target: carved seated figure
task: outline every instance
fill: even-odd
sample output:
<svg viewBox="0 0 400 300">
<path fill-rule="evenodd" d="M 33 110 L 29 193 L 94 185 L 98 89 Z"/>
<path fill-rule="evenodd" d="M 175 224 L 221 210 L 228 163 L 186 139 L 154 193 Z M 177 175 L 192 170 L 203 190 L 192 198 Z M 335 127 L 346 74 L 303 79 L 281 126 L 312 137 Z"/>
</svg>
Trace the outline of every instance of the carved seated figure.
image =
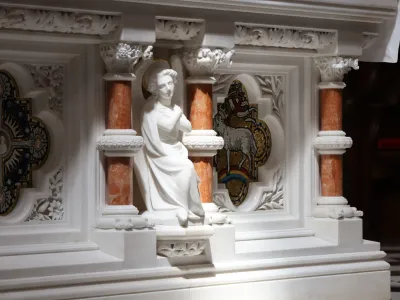
<svg viewBox="0 0 400 300">
<path fill-rule="evenodd" d="M 146 201 L 148 211 L 176 211 L 179 223 L 184 226 L 191 222 L 197 223 L 204 219 L 204 211 L 200 199 L 198 187 L 199 179 L 192 163 L 188 158 L 188 151 L 180 140 L 183 132 L 191 132 L 191 123 L 185 116 L 179 106 L 171 104 L 178 73 L 171 69 L 154 69 L 148 76 L 148 84 L 147 89 L 152 95 L 147 99 L 144 107 L 142 125 L 141 129 L 145 144 L 143 151 L 145 161 L 149 170 L 148 181 L 150 203 Z"/>
</svg>

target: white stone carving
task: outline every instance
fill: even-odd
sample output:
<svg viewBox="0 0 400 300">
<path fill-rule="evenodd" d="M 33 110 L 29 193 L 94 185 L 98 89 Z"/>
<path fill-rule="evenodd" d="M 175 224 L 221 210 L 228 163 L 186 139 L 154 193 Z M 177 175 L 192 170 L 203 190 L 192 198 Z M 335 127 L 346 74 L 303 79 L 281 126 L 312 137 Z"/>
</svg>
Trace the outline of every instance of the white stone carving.
<svg viewBox="0 0 400 300">
<path fill-rule="evenodd" d="M 354 207 L 350 207 L 349 205 L 319 205 L 319 203 L 313 211 L 312 216 L 316 218 L 322 218 L 341 219 L 357 217 L 361 217 L 363 216 L 363 212 L 358 210 Z M 325 197 L 323 198 L 327 198 L 329 197 Z M 335 198 L 337 197 L 333 197 L 331 198 Z M 346 202 L 347 204 L 347 199 Z"/>
<path fill-rule="evenodd" d="M 143 112 L 143 120 L 141 130 L 145 144 L 143 150 L 144 158 L 149 169 L 148 181 L 149 185 L 150 203 L 145 203 L 148 210 L 167 215 L 172 211 L 182 227 L 192 223 L 203 223 L 205 214 L 201 203 L 198 188 L 198 178 L 192 162 L 188 159 L 188 152 L 180 139 L 181 133 L 189 133 L 192 128 L 190 121 L 186 118 L 179 106 L 172 104 L 177 75 L 176 71 L 166 68 L 164 61 L 155 61 L 146 72 L 145 77 L 147 84 L 147 90 L 153 94 L 146 102 Z"/>
<path fill-rule="evenodd" d="M 63 186 L 63 167 L 60 167 L 58 171 L 50 178 L 49 183 L 49 189 L 50 195 L 46 198 L 41 198 L 36 201 L 30 214 L 25 220 L 25 222 L 36 221 L 56 221 L 64 219 L 64 211 L 62 194 Z"/>
<path fill-rule="evenodd" d="M 330 31 L 323 31 L 294 28 L 268 27 L 257 27 L 241 25 L 236 25 L 235 38 L 235 43 L 239 45 L 245 45 L 260 46 L 273 47 L 294 48 L 320 50 L 335 43 L 337 39 L 337 33 Z"/>
<path fill-rule="evenodd" d="M 224 139 L 216 134 L 215 130 L 193 130 L 184 136 L 182 141 L 183 143 L 189 151 L 189 156 L 203 157 L 206 156 L 210 157 L 214 156 L 217 152 L 217 150 L 222 149 L 224 145 Z"/>
<path fill-rule="evenodd" d="M 348 138 L 343 131 L 320 131 L 317 137 L 314 142 L 314 148 L 317 149 L 320 154 L 334 154 L 339 155 L 344 154 L 346 150 L 352 146 L 352 140 L 349 136 Z"/>
<path fill-rule="evenodd" d="M 187 69 L 192 77 L 203 76 L 212 76 L 215 70 L 220 66 L 226 65 L 229 66 L 232 64 L 232 57 L 234 54 L 234 50 L 226 51 L 219 49 L 200 48 L 198 49 L 184 52 L 182 58 L 184 64 Z"/>
<path fill-rule="evenodd" d="M 262 194 L 259 205 L 258 206 L 256 210 L 267 210 L 282 209 L 284 208 L 284 204 L 283 177 L 283 173 L 282 169 L 278 169 L 274 174 L 273 179 L 273 185 L 272 189 L 268 190 L 265 190 Z"/>
<path fill-rule="evenodd" d="M 65 68 L 61 65 L 35 65 L 31 64 L 26 66 L 29 70 L 33 78 L 35 86 L 38 88 L 44 88 L 48 92 L 49 96 L 49 108 L 55 112 L 60 116 L 62 115 L 63 105 L 63 98 L 64 80 L 65 76 L 64 72 Z"/>
<path fill-rule="evenodd" d="M 134 77 L 133 73 L 133 69 L 136 64 L 141 58 L 145 60 L 151 59 L 153 55 L 152 50 L 152 46 L 145 47 L 140 45 L 135 45 L 121 42 L 117 44 L 104 44 L 100 45 L 100 52 L 104 62 L 106 66 L 107 72 L 116 76 L 115 80 L 118 80 L 118 75 L 124 75 L 129 76 Z"/>
<path fill-rule="evenodd" d="M 264 76 L 260 75 L 256 75 L 255 77 L 259 83 L 262 94 L 267 95 L 272 95 L 272 105 L 273 113 L 277 116 L 280 121 L 282 126 L 284 126 L 284 107 L 283 88 L 284 90 L 283 81 L 283 76 L 279 75 L 270 75 Z"/>
<path fill-rule="evenodd" d="M 364 50 L 370 48 L 376 41 L 379 35 L 380 34 L 368 32 L 363 32 L 363 36 L 364 42 L 362 48 Z"/>
<path fill-rule="evenodd" d="M 171 258 L 189 256 L 188 257 L 201 255 L 204 251 L 206 244 L 206 240 L 197 240 L 193 241 L 157 241 L 157 254 Z"/>
<path fill-rule="evenodd" d="M 97 14 L 76 12 L 58 11 L 39 9 L 8 7 L 0 7 L 0 28 L 29 30 L 34 31 L 56 32 L 65 33 L 75 33 L 93 35 L 106 35 L 114 31 L 119 27 L 121 20 L 120 16 L 110 15 L 103 15 Z"/>
<path fill-rule="evenodd" d="M 352 69 L 358 70 L 359 68 L 358 63 L 358 59 L 337 57 L 315 57 L 314 61 L 320 72 L 321 76 L 321 81 L 326 83 L 327 82 L 342 82 L 344 75 Z"/>
<path fill-rule="evenodd" d="M 135 215 L 130 216 L 126 216 L 120 215 L 122 216 L 117 216 L 103 217 L 99 218 L 97 227 L 101 229 L 106 229 L 104 230 L 111 229 L 124 230 L 129 231 L 135 229 L 141 229 L 150 228 L 148 229 L 154 228 L 154 224 L 148 222 L 147 218 L 141 216 Z"/>
<path fill-rule="evenodd" d="M 156 39 L 175 40 L 189 40 L 199 35 L 203 23 L 181 20 L 156 19 Z"/>
<path fill-rule="evenodd" d="M 142 148 L 144 143 L 142 137 L 136 135 L 136 131 L 129 129 L 123 130 L 107 129 L 104 134 L 97 143 L 97 149 L 100 151 L 104 151 L 105 156 L 110 157 L 132 157 Z"/>
</svg>

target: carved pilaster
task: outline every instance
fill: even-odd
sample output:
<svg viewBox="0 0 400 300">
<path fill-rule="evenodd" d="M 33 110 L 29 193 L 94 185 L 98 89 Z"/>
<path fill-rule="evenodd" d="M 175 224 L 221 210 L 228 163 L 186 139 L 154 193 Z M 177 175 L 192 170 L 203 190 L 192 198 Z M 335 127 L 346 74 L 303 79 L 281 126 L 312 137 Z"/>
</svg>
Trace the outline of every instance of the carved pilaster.
<svg viewBox="0 0 400 300">
<path fill-rule="evenodd" d="M 315 59 L 315 63 L 319 70 L 321 75 L 321 83 L 318 85 L 320 89 L 320 131 L 314 143 L 314 147 L 320 155 L 321 196 L 317 198 L 317 204 L 313 212 L 313 216 L 317 218 L 332 218 L 337 219 L 357 217 L 362 216 L 362 213 L 355 208 L 349 206 L 347 201 L 343 196 L 343 178 L 342 156 L 346 150 L 352 146 L 352 139 L 346 136 L 342 129 L 342 90 L 346 85 L 342 82 L 345 74 L 352 69 L 358 69 L 358 59 L 335 57 L 320 57 Z"/>
<path fill-rule="evenodd" d="M 143 138 L 136 135 L 136 131 L 132 130 L 132 82 L 135 78 L 133 71 L 134 67 L 139 60 L 152 58 L 152 46 L 145 47 L 121 42 L 116 44 L 104 44 L 100 46 L 100 51 L 108 73 L 103 77 L 107 82 L 107 89 L 106 104 L 108 108 L 105 122 L 107 130 L 97 143 L 98 150 L 103 152 L 106 157 L 107 191 L 105 202 L 101 206 L 101 215 L 98 220 L 98 227 L 104 229 L 114 229 L 123 230 L 140 229 L 155 226 L 148 223 L 146 219 L 138 215 L 138 211 L 134 204 L 133 195 L 133 180 L 132 161 L 134 154 L 143 147 Z"/>
</svg>

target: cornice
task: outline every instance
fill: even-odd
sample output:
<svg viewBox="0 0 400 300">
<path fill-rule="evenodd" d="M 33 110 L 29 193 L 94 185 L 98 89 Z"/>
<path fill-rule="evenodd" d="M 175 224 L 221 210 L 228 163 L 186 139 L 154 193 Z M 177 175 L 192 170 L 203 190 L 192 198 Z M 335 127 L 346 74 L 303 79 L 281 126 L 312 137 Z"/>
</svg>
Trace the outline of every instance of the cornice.
<svg viewBox="0 0 400 300">
<path fill-rule="evenodd" d="M 337 42 L 337 33 L 333 31 L 327 31 L 298 28 L 287 28 L 275 26 L 261 26 L 238 24 L 237 23 L 235 33 L 235 43 L 238 45 L 242 45 L 263 46 L 268 47 L 291 48 L 309 49 L 316 50 L 321 50 Z"/>
<path fill-rule="evenodd" d="M 174 40 L 178 40 L 182 41 L 189 40 L 198 36 L 200 32 L 201 28 L 203 24 L 199 22 L 184 20 L 177 20 L 160 18 L 156 18 L 155 23 L 156 31 L 156 35 L 157 39 Z"/>
<path fill-rule="evenodd" d="M 54 10 L 16 7 L 8 7 L 0 4 L 0 28 L 9 29 L 16 29 L 34 31 L 62 33 L 70 33 L 90 35 L 107 35 L 113 32 L 119 27 L 121 20 L 120 16 L 84 12 L 66 11 L 58 11 Z"/>
</svg>

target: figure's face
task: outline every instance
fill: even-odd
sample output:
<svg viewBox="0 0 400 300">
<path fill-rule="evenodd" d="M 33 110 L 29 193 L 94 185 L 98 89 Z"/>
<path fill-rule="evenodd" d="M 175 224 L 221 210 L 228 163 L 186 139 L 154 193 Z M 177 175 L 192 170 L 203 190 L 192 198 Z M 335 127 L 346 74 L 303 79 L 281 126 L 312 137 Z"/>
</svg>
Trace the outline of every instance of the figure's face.
<svg viewBox="0 0 400 300">
<path fill-rule="evenodd" d="M 159 92 L 159 96 L 163 98 L 168 99 L 172 98 L 174 91 L 174 82 L 172 77 L 168 75 L 166 75 L 157 79 L 157 84 Z"/>
</svg>

